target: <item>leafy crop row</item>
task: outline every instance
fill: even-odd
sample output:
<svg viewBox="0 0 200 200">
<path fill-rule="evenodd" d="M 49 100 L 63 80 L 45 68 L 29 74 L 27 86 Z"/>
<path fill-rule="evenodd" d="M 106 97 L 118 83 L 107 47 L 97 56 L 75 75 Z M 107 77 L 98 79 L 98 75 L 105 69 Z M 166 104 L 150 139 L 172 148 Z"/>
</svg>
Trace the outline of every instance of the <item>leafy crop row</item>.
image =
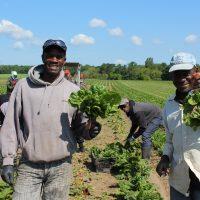
<svg viewBox="0 0 200 200">
<path fill-rule="evenodd" d="M 105 85 L 107 87 L 117 92 L 123 97 L 127 97 L 136 101 L 141 102 L 149 102 L 157 105 L 161 107 L 163 107 L 164 104 L 168 96 L 170 96 L 174 91 L 174 87 L 171 82 L 167 81 L 140 81 L 112 80 L 91 80 L 87 80 L 87 81 L 90 85 L 94 82 Z M 157 150 L 159 155 L 161 155 L 165 140 L 165 133 L 163 128 L 156 131 L 153 135 L 152 139 L 153 145 L 155 150 Z M 111 126 L 115 126 L 113 122 Z M 114 118 L 118 118 L 117 116 Z"/>
<path fill-rule="evenodd" d="M 174 92 L 174 88 L 171 82 L 167 81 L 136 81 L 116 80 L 94 80 L 90 79 L 92 80 L 87 80 L 87 83 L 91 84 L 96 83 L 100 83 L 108 87 L 117 92 L 123 97 L 127 97 L 133 100 L 143 102 L 148 102 L 153 103 L 161 107 L 163 107 L 164 104 L 167 98 Z"/>
<path fill-rule="evenodd" d="M 160 195 L 155 188 L 148 180 L 150 173 L 150 168 L 145 159 L 141 159 L 141 155 L 140 144 L 136 142 L 132 143 L 129 148 L 125 148 L 121 143 L 118 142 L 107 145 L 105 149 L 101 150 L 96 147 L 91 148 L 92 153 L 96 158 L 111 159 L 115 161 L 111 171 L 115 175 L 119 182 L 118 181 L 119 190 L 115 195 L 117 199 L 134 200 L 141 200 L 145 199 L 152 200 L 160 200 L 162 199 Z"/>
<path fill-rule="evenodd" d="M 0 94 L 2 94 L 6 93 L 6 86 L 0 86 Z"/>
</svg>

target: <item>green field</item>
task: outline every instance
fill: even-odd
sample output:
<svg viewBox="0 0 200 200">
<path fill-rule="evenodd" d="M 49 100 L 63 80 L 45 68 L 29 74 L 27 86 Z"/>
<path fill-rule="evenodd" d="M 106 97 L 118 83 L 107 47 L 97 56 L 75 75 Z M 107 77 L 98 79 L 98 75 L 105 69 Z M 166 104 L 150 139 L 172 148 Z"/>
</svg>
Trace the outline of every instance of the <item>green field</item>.
<svg viewBox="0 0 200 200">
<path fill-rule="evenodd" d="M 148 81 L 128 80 L 103 80 L 92 79 L 88 80 L 85 80 L 86 84 L 102 84 L 109 88 L 111 90 L 113 90 L 117 92 L 123 97 L 127 97 L 133 100 L 141 102 L 149 102 L 158 105 L 162 107 L 169 96 L 174 93 L 175 89 L 171 81 Z M 5 86 L 7 79 L 9 75 L 7 74 L 0 74 L 0 94 L 5 93 Z M 20 74 L 18 78 L 22 78 L 28 76 L 25 74 Z"/>
<path fill-rule="evenodd" d="M 10 75 L 11 74 L 0 74 L 0 86 L 3 85 L 5 85 L 7 80 Z M 18 74 L 18 78 L 20 79 L 25 77 L 28 75 L 26 74 Z"/>
<path fill-rule="evenodd" d="M 149 81 L 129 80 L 103 80 L 91 79 L 89 80 L 85 80 L 86 84 L 102 84 L 109 88 L 111 90 L 113 90 L 117 92 L 123 97 L 127 97 L 133 100 L 141 102 L 149 102 L 160 106 L 162 108 L 166 100 L 170 95 L 174 93 L 175 89 L 171 81 Z M 0 94 L 4 93 L 5 91 L 5 85 L 9 74 L 0 74 Z M 21 74 L 20 73 L 19 78 L 23 78 L 27 76 L 26 74 Z"/>
<path fill-rule="evenodd" d="M 162 107 L 169 96 L 174 93 L 175 89 L 171 81 L 148 81 L 128 80 L 97 80 L 91 79 L 86 81 L 87 84 L 102 84 L 109 88 L 111 90 L 113 90 L 117 92 L 123 97 L 127 97 L 135 101 L 144 102 L 149 102 L 158 105 Z"/>
<path fill-rule="evenodd" d="M 2 94 L 6 93 L 6 84 L 7 80 L 10 75 L 11 74 L 0 74 L 0 94 Z M 27 76 L 27 74 L 19 74 L 18 77 L 19 79 L 23 78 Z"/>
</svg>

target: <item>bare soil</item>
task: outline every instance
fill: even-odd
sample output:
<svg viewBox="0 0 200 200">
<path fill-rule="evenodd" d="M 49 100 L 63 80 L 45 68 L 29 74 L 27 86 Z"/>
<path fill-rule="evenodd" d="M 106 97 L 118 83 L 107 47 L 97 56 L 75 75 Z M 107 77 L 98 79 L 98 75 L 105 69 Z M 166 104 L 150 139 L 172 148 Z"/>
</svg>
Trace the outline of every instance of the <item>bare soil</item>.
<svg viewBox="0 0 200 200">
<path fill-rule="evenodd" d="M 161 177 L 157 174 L 155 168 L 156 170 L 157 163 L 158 163 L 160 159 L 156 154 L 154 151 L 153 154 L 151 158 L 150 164 L 152 168 L 152 172 L 151 172 L 149 181 L 155 185 L 159 193 L 160 193 L 164 200 L 169 200 L 169 190 L 168 177 Z"/>
<path fill-rule="evenodd" d="M 92 199 L 111 200 L 115 199 L 113 195 L 117 190 L 117 182 L 116 178 L 109 173 L 99 173 L 95 172 L 94 168 L 91 163 L 91 160 L 89 156 L 89 151 L 85 151 L 87 152 L 75 154 L 74 159 L 73 165 L 76 172 L 80 170 L 82 174 L 78 173 L 82 180 L 83 178 L 84 185 L 86 189 L 83 189 L 82 194 L 70 198 L 70 200 L 88 199 L 88 200 Z M 160 193 L 164 200 L 169 200 L 169 189 L 167 177 L 163 178 L 158 176 L 155 170 L 157 164 L 160 159 L 155 152 L 154 152 L 150 161 L 150 165 L 152 166 L 152 171 L 150 177 L 150 181 L 154 184 L 158 191 Z M 99 120 L 102 125 L 102 130 L 100 134 L 94 139 L 90 141 L 85 141 L 85 147 L 89 149 L 93 146 L 96 146 L 100 148 L 104 148 L 108 144 L 114 142 L 116 137 L 113 133 L 112 129 L 110 128 L 105 120 Z M 125 119 L 127 133 L 130 127 L 130 123 L 129 120 Z M 123 141 L 126 137 L 126 135 L 120 135 L 120 141 L 124 142 Z M 74 175 L 74 180 L 77 181 L 77 172 Z M 74 187 L 78 187 L 78 184 L 75 184 Z"/>
</svg>

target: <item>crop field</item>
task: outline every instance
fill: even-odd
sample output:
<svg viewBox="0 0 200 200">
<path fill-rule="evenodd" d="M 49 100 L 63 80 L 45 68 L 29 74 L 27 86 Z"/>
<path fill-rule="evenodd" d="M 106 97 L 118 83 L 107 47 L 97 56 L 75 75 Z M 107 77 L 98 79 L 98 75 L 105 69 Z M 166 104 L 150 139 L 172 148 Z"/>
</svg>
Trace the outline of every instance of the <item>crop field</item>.
<svg viewBox="0 0 200 200">
<path fill-rule="evenodd" d="M 86 83 L 91 85 L 96 84 L 102 84 L 107 87 L 111 90 L 113 90 L 117 92 L 123 97 L 127 97 L 135 101 L 144 102 L 149 102 L 157 105 L 161 107 L 163 107 L 164 104 L 166 100 L 170 95 L 174 93 L 175 89 L 171 81 L 145 81 L 125 80 L 97 80 L 91 79 L 86 81 Z"/>
<path fill-rule="evenodd" d="M 175 89 L 171 81 L 148 81 L 128 80 L 105 80 L 89 79 L 91 80 L 86 80 L 85 82 L 90 85 L 95 84 L 101 84 L 107 87 L 108 89 L 113 90 L 117 92 L 123 97 L 127 97 L 136 101 L 143 102 L 149 102 L 157 105 L 161 107 L 163 107 L 164 104 L 166 100 L 170 95 L 174 93 Z M 5 92 L 5 86 L 7 79 L 9 75 L 7 74 L 0 74 L 0 94 Z M 23 78 L 27 76 L 26 74 L 19 74 L 19 78 Z"/>
<path fill-rule="evenodd" d="M 2 94 L 6 93 L 6 84 L 7 80 L 10 75 L 11 74 L 0 74 L 0 94 Z M 26 74 L 18 74 L 18 78 L 20 79 L 25 77 L 28 75 Z"/>
<path fill-rule="evenodd" d="M 11 74 L 0 74 L 0 86 L 5 85 L 7 80 L 10 75 Z M 19 79 L 23 78 L 27 76 L 27 74 L 19 74 L 18 77 Z"/>
</svg>

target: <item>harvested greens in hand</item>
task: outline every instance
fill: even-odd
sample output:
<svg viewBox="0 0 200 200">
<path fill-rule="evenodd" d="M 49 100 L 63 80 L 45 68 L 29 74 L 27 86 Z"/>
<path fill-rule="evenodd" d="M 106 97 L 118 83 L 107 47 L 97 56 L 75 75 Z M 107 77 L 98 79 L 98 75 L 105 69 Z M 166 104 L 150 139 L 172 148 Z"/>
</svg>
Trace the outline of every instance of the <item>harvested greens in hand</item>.
<svg viewBox="0 0 200 200">
<path fill-rule="evenodd" d="M 120 103 L 121 99 L 120 95 L 118 93 L 111 91 L 107 90 L 103 85 L 92 85 L 89 90 L 84 88 L 75 93 L 74 91 L 70 96 L 69 101 L 69 102 L 72 106 L 78 108 L 81 112 L 86 113 L 86 114 L 89 118 L 94 119 L 100 116 L 101 118 L 105 118 L 109 115 L 115 113 L 118 109 L 118 104 Z"/>
<path fill-rule="evenodd" d="M 200 125 L 200 91 L 195 91 L 187 96 L 186 99 L 185 103 L 183 105 L 183 114 L 184 114 L 183 118 L 186 125 L 192 127 L 195 131 Z"/>
<path fill-rule="evenodd" d="M 191 84 L 191 88 L 193 88 L 193 91 L 190 93 L 188 95 L 185 100 L 185 102 L 183 105 L 183 117 L 184 123 L 188 126 L 192 127 L 195 131 L 200 125 L 200 93 L 199 86 L 200 74 L 199 72 L 192 74 Z"/>
</svg>

